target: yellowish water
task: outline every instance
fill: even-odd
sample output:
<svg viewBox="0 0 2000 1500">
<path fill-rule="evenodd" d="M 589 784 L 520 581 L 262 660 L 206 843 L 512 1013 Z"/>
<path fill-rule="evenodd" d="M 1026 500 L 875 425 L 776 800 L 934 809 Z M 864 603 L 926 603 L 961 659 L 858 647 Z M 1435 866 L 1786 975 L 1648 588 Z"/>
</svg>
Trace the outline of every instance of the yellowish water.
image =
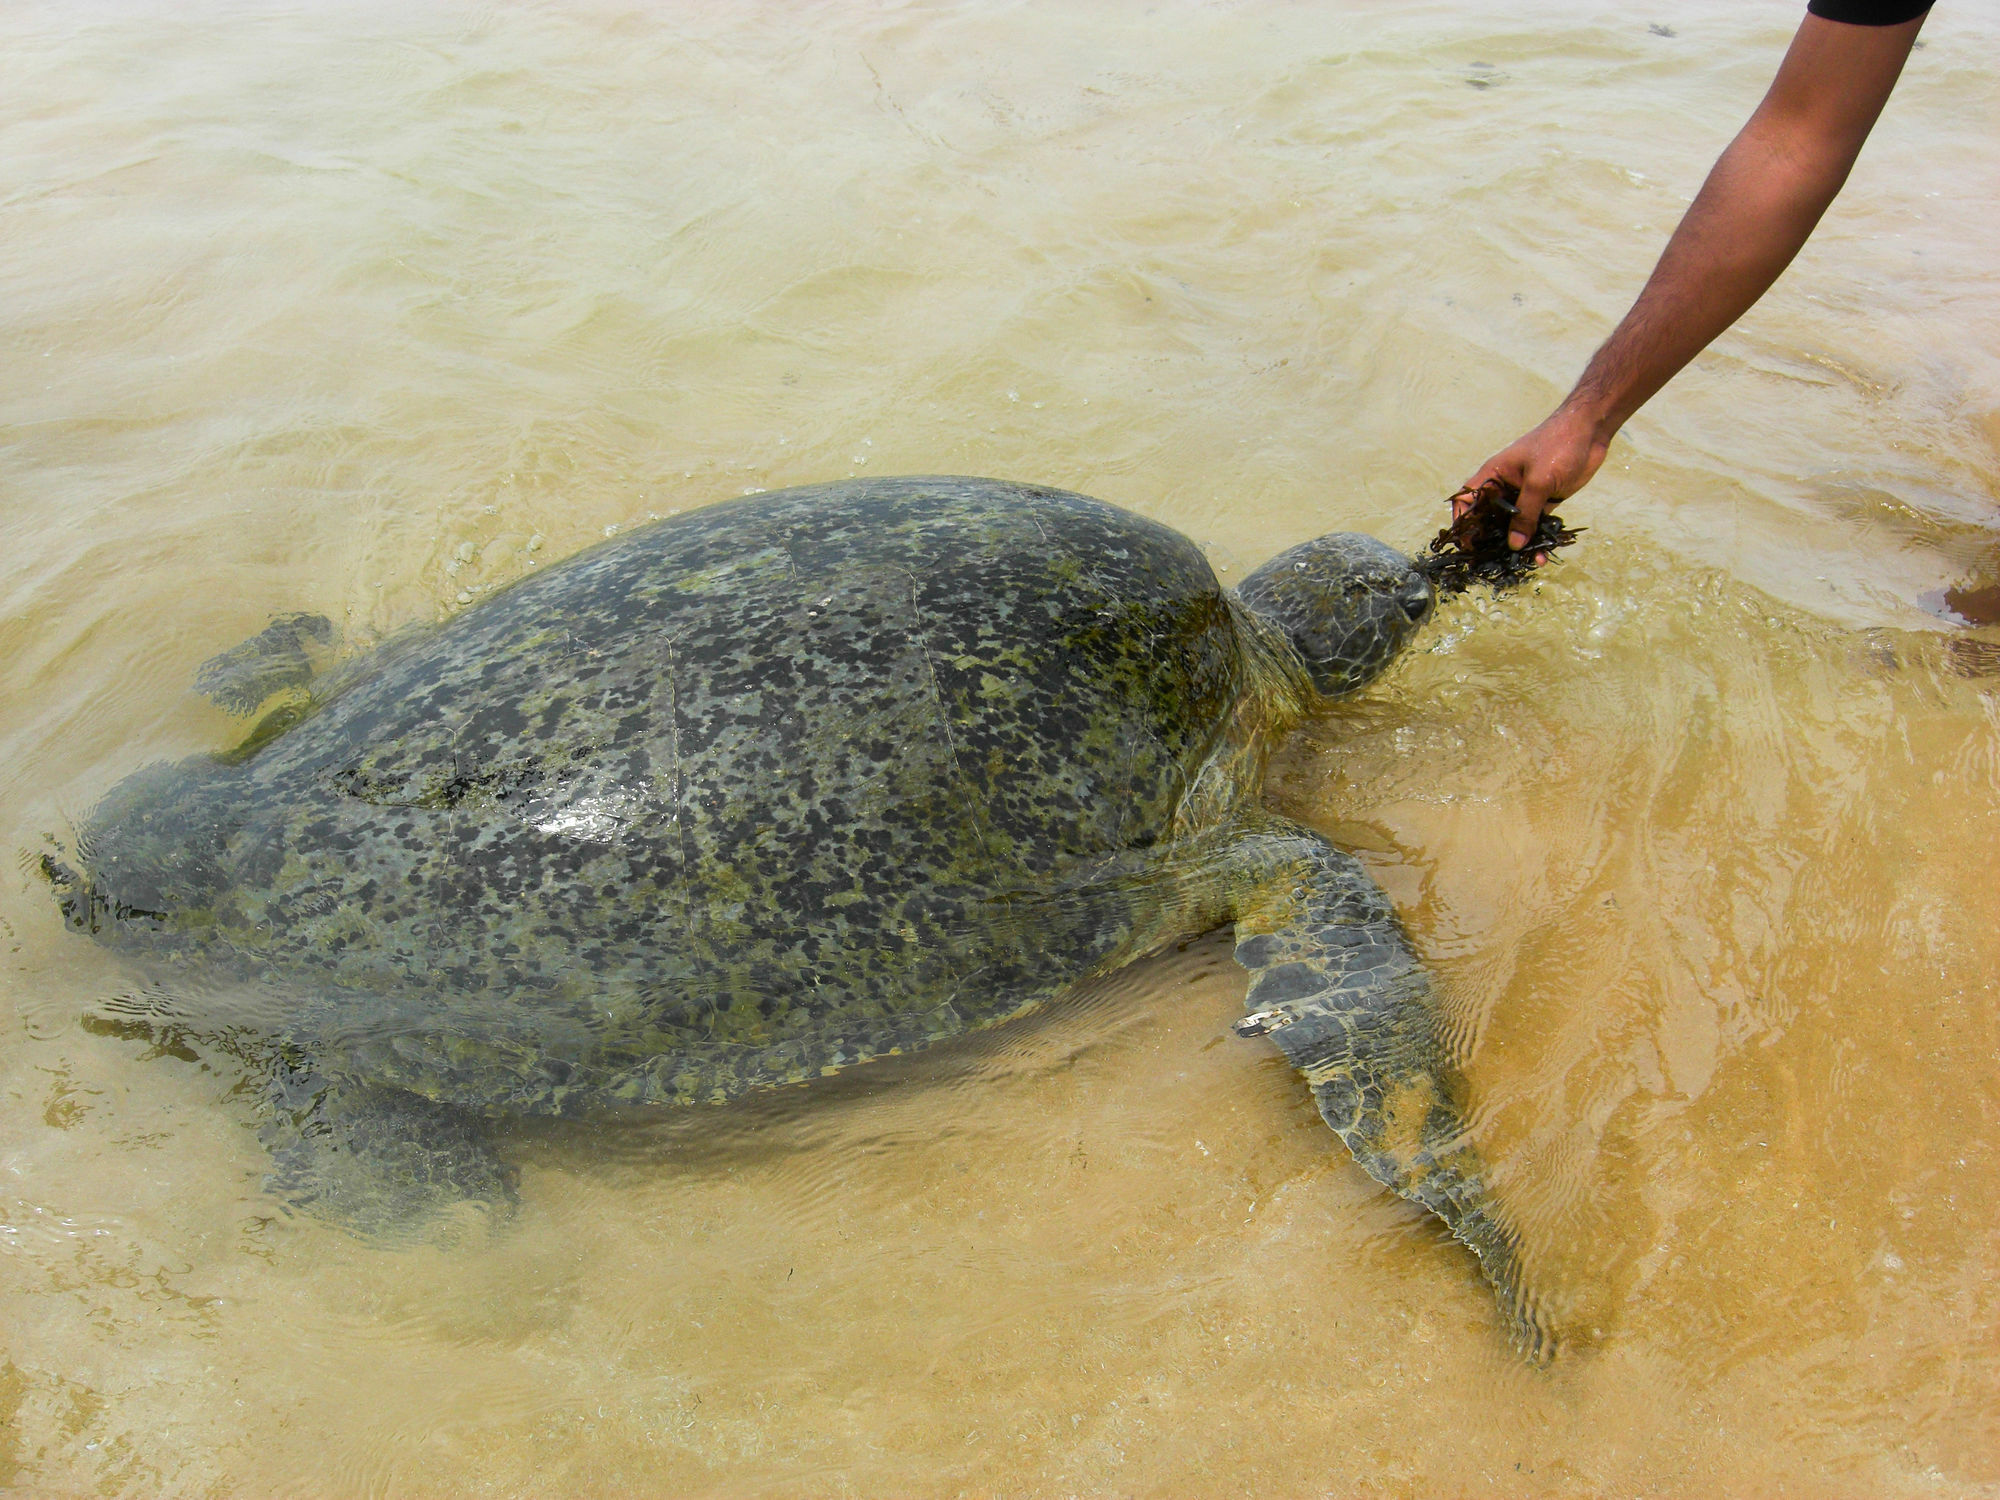
<svg viewBox="0 0 2000 1500">
<path fill-rule="evenodd" d="M 133 767 L 229 742 L 232 724 L 185 690 L 197 663 L 290 609 L 326 612 L 357 642 L 463 604 L 618 527 L 735 493 L 855 473 L 971 472 L 1057 483 L 1125 504 L 1194 535 L 1229 578 L 1303 536 L 1361 528 L 1413 547 L 1442 521 L 1438 498 L 1547 407 L 1631 294 L 1712 157 L 1758 96 L 1798 14 L 1792 3 L 1574 4 L 943 4 L 13 6 L 0 13 L 0 753 L 0 1394 L 0 1485 L 49 1494 L 2000 1495 L 2000 637 L 1942 619 L 1937 594 L 2000 573 L 2000 327 L 1993 273 L 1996 6 L 1945 0 L 1845 198 L 1781 287 L 1643 415 L 1570 517 L 1591 532 L 1532 594 L 1452 605 L 1390 678 L 1286 747 L 1270 795 L 1365 855 L 1437 971 L 1487 1147 L 1569 1346 L 1547 1371 L 1514 1360 L 1470 1257 L 1350 1165 L 1276 1055 L 1228 1034 L 1245 982 L 1213 937 L 963 1045 L 661 1126 L 521 1128 L 522 1210 L 498 1233 L 397 1252 L 279 1210 L 233 1072 L 84 1033 L 80 1014 L 143 981 L 60 928 L 33 857 Z"/>
</svg>

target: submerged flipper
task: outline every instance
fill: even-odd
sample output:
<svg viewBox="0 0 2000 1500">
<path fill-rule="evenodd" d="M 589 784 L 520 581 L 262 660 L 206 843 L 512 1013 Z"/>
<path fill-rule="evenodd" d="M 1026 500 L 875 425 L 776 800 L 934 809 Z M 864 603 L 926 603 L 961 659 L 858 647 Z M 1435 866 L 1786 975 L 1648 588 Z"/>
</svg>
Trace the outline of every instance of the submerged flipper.
<svg viewBox="0 0 2000 1500">
<path fill-rule="evenodd" d="M 1498 1215 L 1456 1099 L 1457 1075 L 1438 1039 L 1429 983 L 1385 895 L 1355 859 L 1299 825 L 1281 824 L 1256 835 L 1261 863 L 1280 853 L 1282 874 L 1248 900 L 1236 923 L 1236 959 L 1253 974 L 1239 1036 L 1268 1035 L 1307 1078 L 1322 1116 L 1373 1178 L 1436 1214 L 1477 1257 L 1525 1354 L 1540 1362 L 1554 1352 L 1550 1335 L 1534 1316 L 1521 1281 L 1515 1236 Z"/>
<path fill-rule="evenodd" d="M 195 689 L 229 713 L 246 716 L 278 691 L 307 686 L 315 673 L 315 662 L 310 647 L 329 647 L 333 638 L 333 624 L 325 616 L 293 612 L 275 618 L 266 629 L 241 644 L 206 661 L 195 673 Z"/>
<path fill-rule="evenodd" d="M 397 1089 L 336 1081 L 296 1058 L 277 1058 L 270 1096 L 271 1114 L 259 1132 L 275 1163 L 266 1188 L 301 1209 L 370 1239 L 402 1243 L 422 1236 L 440 1215 L 467 1201 L 501 1217 L 516 1205 L 515 1174 L 496 1157 L 481 1120 L 475 1114 Z"/>
</svg>

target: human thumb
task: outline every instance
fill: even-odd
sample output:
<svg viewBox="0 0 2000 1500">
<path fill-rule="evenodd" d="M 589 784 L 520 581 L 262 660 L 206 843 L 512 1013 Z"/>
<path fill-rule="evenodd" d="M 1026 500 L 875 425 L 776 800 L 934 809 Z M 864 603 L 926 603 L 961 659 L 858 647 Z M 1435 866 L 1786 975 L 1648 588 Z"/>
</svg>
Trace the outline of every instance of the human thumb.
<svg viewBox="0 0 2000 1500">
<path fill-rule="evenodd" d="M 1548 495 L 1548 485 L 1535 483 L 1525 478 L 1517 499 L 1517 507 L 1510 524 L 1508 540 L 1509 549 L 1518 551 L 1526 546 L 1534 534 Z"/>
</svg>

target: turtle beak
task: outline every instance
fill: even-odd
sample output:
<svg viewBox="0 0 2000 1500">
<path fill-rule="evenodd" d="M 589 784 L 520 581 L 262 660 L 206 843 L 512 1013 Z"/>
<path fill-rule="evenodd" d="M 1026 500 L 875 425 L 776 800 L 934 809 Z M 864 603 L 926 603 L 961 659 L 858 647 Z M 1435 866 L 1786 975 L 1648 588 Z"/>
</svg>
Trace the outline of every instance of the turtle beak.
<svg viewBox="0 0 2000 1500">
<path fill-rule="evenodd" d="M 1398 602 L 1412 625 L 1421 624 L 1431 613 L 1435 604 L 1435 591 L 1429 580 L 1419 577 L 1411 580 L 1399 591 Z"/>
</svg>

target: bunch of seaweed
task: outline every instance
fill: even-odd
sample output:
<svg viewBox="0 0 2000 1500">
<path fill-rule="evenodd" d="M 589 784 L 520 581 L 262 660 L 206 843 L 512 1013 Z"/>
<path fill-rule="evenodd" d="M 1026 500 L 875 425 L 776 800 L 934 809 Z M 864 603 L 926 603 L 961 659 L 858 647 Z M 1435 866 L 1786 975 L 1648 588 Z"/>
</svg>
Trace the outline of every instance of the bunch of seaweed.
<svg viewBox="0 0 2000 1500">
<path fill-rule="evenodd" d="M 1496 476 L 1475 487 L 1465 487 L 1450 497 L 1450 503 L 1470 502 L 1429 544 L 1428 555 L 1418 557 L 1414 566 L 1431 581 L 1440 599 L 1459 594 L 1476 582 L 1484 582 L 1497 592 L 1523 581 L 1558 548 L 1572 544 L 1585 528 L 1566 527 L 1551 506 L 1543 511 L 1529 543 L 1516 552 L 1507 545 L 1511 521 L 1518 509 L 1519 488 Z"/>
</svg>

